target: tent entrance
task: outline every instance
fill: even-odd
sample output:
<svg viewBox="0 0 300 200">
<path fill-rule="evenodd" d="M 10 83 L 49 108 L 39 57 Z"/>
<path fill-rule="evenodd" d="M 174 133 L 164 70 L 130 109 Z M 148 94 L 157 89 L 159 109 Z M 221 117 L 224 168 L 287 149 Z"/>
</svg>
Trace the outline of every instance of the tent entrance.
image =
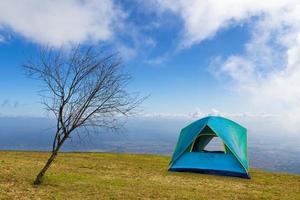
<svg viewBox="0 0 300 200">
<path fill-rule="evenodd" d="M 220 138 L 207 126 L 199 133 L 199 135 L 198 136 L 193 143 L 191 147 L 191 152 L 214 153 L 226 153 L 226 149 L 224 144 Z"/>
</svg>

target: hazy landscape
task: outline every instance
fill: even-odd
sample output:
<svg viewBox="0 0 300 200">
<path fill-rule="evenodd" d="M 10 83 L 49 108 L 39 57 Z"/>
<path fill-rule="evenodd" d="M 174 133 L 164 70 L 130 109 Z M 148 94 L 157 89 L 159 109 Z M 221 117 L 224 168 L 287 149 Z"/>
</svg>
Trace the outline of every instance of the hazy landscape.
<svg viewBox="0 0 300 200">
<path fill-rule="evenodd" d="M 186 121 L 178 120 L 166 120 L 149 118 L 139 119 L 130 119 L 122 131 L 115 133 L 98 130 L 91 131 L 89 135 L 84 135 L 84 140 L 79 140 L 78 136 L 74 135 L 72 139 L 64 146 L 63 151 L 110 152 L 144 153 L 149 154 L 171 155 L 175 146 L 180 129 L 185 125 Z M 266 135 L 250 132 L 248 136 L 248 140 L 250 167 L 273 171 L 279 171 L 300 174 L 300 158 L 299 160 L 300 150 L 299 139 L 295 136 L 282 136 L 266 134 Z M 0 150 L 14 150 L 47 151 L 51 150 L 52 138 L 52 133 L 53 121 L 45 118 L 2 118 L 0 120 Z"/>
</svg>

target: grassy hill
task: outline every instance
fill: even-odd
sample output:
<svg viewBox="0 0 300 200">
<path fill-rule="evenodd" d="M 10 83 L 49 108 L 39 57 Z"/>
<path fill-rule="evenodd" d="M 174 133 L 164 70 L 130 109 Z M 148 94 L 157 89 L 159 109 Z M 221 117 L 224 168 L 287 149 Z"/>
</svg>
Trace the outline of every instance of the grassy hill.
<svg viewBox="0 0 300 200">
<path fill-rule="evenodd" d="M 0 154 L 0 199 L 115 199 L 223 199 L 300 199 L 300 176 L 281 173 L 272 173 L 259 170 L 251 170 L 251 180 L 237 178 L 216 176 L 191 173 L 180 173 L 168 172 L 166 169 L 170 158 L 165 156 L 147 155 L 120 154 L 108 153 L 61 153 L 56 162 L 49 171 L 42 186 L 36 187 L 32 185 L 33 180 L 38 171 L 43 165 L 49 154 L 36 152 L 6 152 L 2 151 Z"/>
</svg>

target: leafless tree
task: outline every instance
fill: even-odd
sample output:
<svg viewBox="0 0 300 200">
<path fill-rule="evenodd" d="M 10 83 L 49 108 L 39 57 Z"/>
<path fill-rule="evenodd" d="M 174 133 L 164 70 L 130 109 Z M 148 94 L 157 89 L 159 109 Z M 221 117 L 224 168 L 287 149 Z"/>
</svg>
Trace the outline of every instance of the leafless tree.
<svg viewBox="0 0 300 200">
<path fill-rule="evenodd" d="M 45 165 L 38 174 L 33 184 L 38 185 L 42 183 L 43 177 L 55 159 L 64 142 L 75 132 L 79 130 L 79 134 L 85 130 L 88 130 L 90 126 L 95 127 L 106 128 L 116 130 L 119 126 L 119 120 L 121 116 L 127 116 L 132 114 L 143 100 L 137 95 L 126 92 L 127 84 L 131 77 L 123 71 L 118 54 L 112 53 L 108 53 L 108 51 L 94 46 L 86 47 L 79 45 L 70 49 L 53 49 L 48 47 L 41 49 L 35 58 L 30 58 L 23 66 L 30 77 L 39 79 L 43 85 L 42 96 L 42 102 L 46 109 L 54 114 L 56 121 L 56 129 L 54 136 L 51 155 Z"/>
</svg>

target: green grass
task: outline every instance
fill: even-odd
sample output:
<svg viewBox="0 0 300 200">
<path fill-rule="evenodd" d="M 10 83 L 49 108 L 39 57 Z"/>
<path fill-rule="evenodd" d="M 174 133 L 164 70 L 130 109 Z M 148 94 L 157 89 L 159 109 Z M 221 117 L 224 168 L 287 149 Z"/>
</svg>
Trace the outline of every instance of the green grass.
<svg viewBox="0 0 300 200">
<path fill-rule="evenodd" d="M 35 176 L 43 165 L 49 155 L 48 153 L 32 152 L 6 152 L 2 151 L 0 154 L 0 199 L 115 199 L 219 199 L 300 199 L 300 176 L 281 173 L 272 173 L 259 170 L 251 170 L 252 180 L 238 178 L 207 175 L 192 173 L 180 173 L 168 172 L 167 168 L 169 157 L 152 155 L 117 154 L 111 153 L 61 153 L 54 164 L 47 173 L 43 185 L 36 187 L 32 185 Z"/>
</svg>

